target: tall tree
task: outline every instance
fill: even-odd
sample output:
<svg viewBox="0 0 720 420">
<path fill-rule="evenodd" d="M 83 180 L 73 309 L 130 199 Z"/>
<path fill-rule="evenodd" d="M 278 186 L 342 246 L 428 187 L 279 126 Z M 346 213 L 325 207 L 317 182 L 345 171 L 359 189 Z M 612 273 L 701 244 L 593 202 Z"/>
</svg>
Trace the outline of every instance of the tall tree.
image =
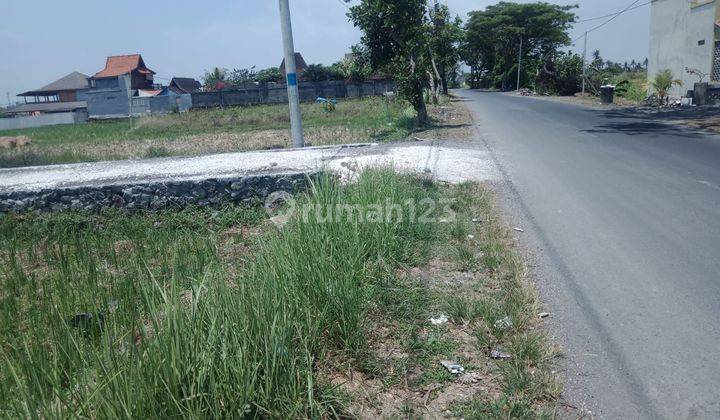
<svg viewBox="0 0 720 420">
<path fill-rule="evenodd" d="M 398 85 L 399 93 L 409 101 L 417 112 L 418 122 L 422 124 L 428 123 L 428 115 L 423 93 L 428 84 L 427 73 L 432 71 L 431 55 L 429 46 L 428 19 L 425 0 L 361 0 L 360 4 L 351 7 L 348 17 L 363 33 L 361 42 L 369 53 L 371 66 L 375 70 L 384 71 L 392 75 Z"/>
<path fill-rule="evenodd" d="M 464 35 L 462 24 L 462 20 L 457 16 L 453 19 L 447 6 L 435 3 L 435 7 L 431 9 L 430 15 L 431 29 L 430 46 L 435 63 L 440 76 L 443 93 L 448 94 L 448 72 L 454 68 L 460 59 L 460 51 L 459 47 Z"/>
<path fill-rule="evenodd" d="M 523 66 L 523 76 L 526 80 L 530 74 L 537 73 L 545 58 L 556 53 L 559 47 L 569 45 L 571 41 L 568 33 L 576 16 L 570 11 L 577 6 L 562 6 L 542 2 L 523 4 L 502 1 L 481 11 L 471 12 L 466 27 L 466 37 L 463 52 L 468 64 L 472 67 L 478 83 L 490 87 L 508 88 L 514 84 L 513 77 L 517 71 L 517 62 L 521 38 L 523 43 L 522 56 L 524 61 L 535 67 Z"/>
</svg>

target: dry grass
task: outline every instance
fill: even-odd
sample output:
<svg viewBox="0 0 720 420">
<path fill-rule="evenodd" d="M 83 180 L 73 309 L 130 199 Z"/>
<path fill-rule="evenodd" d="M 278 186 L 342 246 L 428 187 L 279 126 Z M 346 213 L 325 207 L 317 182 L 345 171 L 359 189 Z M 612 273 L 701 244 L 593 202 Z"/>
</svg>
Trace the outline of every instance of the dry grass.
<svg viewBox="0 0 720 420">
<path fill-rule="evenodd" d="M 42 127 L 24 132 L 34 140 L 26 147 L 0 150 L 0 167 L 11 167 L 48 164 L 174 156 L 195 156 L 209 154 L 283 148 L 291 146 L 285 105 L 266 106 L 195 111 L 190 113 L 147 117 L 135 120 L 110 123 L 92 123 L 75 126 Z M 424 138 L 464 139 L 470 136 L 470 114 L 459 100 L 453 99 L 429 108 L 435 124 L 429 128 L 414 127 L 414 114 L 404 101 L 386 102 L 382 99 L 371 98 L 362 100 L 341 102 L 332 114 L 313 104 L 303 104 L 306 141 L 311 145 L 322 145 L 396 141 L 404 140 L 415 135 Z"/>
<path fill-rule="evenodd" d="M 428 263 L 419 267 L 407 267 L 397 272 L 393 291 L 382 291 L 376 310 L 370 312 L 369 353 L 362 361 L 336 356 L 323 370 L 329 382 L 351 396 L 350 413 L 357 418 L 533 418 L 545 415 L 552 416 L 562 388 L 550 370 L 557 351 L 548 343 L 537 315 L 540 311 L 539 302 L 533 286 L 526 276 L 524 261 L 515 251 L 511 231 L 496 214 L 489 190 L 481 185 L 469 184 L 449 189 L 459 219 L 445 225 Z M 458 376 L 448 373 L 440 364 L 440 360 L 449 360 L 464 366 L 465 372 Z M 492 360 L 490 351 L 500 349 L 512 354 L 513 360 Z M 470 261 L 460 261 L 461 257 L 455 250 L 459 245 L 470 249 Z M 429 318 L 447 315 L 450 321 L 440 326 L 431 325 Z M 506 316 L 512 318 L 512 326 L 506 329 L 498 328 L 495 323 Z"/>
</svg>

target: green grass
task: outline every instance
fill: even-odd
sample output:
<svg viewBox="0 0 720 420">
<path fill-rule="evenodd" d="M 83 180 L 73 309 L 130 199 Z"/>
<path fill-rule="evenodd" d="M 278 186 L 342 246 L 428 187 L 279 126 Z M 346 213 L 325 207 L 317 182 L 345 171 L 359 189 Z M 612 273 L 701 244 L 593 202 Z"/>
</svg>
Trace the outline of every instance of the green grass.
<svg viewBox="0 0 720 420">
<path fill-rule="evenodd" d="M 361 355 L 366 349 L 366 313 L 382 284 L 393 283 L 392 266 L 423 261 L 435 233 L 432 225 L 399 221 L 395 223 L 362 223 L 352 220 L 290 222 L 280 233 L 272 229 L 256 238 L 229 234 L 267 227 L 257 210 L 228 209 L 127 215 L 122 213 L 1 216 L 0 228 L 2 267 L 0 274 L 0 417 L 87 418 L 250 417 L 334 417 L 342 408 L 342 397 L 318 377 L 314 368 L 329 350 Z M 357 203 L 367 212 L 372 203 L 418 201 L 430 194 L 419 182 L 384 171 L 363 172 L 359 184 L 341 187 L 326 179 L 300 202 L 326 208 L 335 203 Z M 104 315 L 103 329 L 73 326 L 71 319 L 77 314 L 86 312 Z M 253 252 L 238 252 L 248 246 Z"/>
<path fill-rule="evenodd" d="M 0 131 L 0 136 L 28 136 L 32 141 L 32 145 L 16 150 L 0 150 L 0 167 L 6 167 L 121 159 L 158 156 L 153 150 L 165 150 L 160 156 L 198 154 L 289 146 L 285 131 L 289 126 L 289 117 L 286 104 L 207 109 L 161 116 L 152 116 L 120 121 L 92 122 L 83 124 L 50 126 L 29 129 Z M 301 105 L 304 125 L 309 140 L 319 144 L 371 141 L 390 141 L 404 139 L 413 130 L 415 114 L 405 101 L 387 101 L 382 98 L 373 97 L 364 99 L 340 101 L 331 113 L 321 104 L 307 103 Z M 220 142 L 206 140 L 219 135 L 227 137 Z M 269 134 L 258 132 L 277 131 Z"/>
<path fill-rule="evenodd" d="M 280 230 L 270 223 L 262 208 L 232 208 L 139 213 L 119 212 L 0 215 L 0 418 L 36 417 L 41 418 L 238 418 L 331 418 L 349 415 L 351 395 L 328 378 L 351 369 L 379 382 L 382 392 L 394 393 L 409 388 L 403 411 L 420 416 L 424 410 L 409 398 L 420 388 L 451 385 L 456 379 L 439 365 L 439 360 L 455 360 L 471 371 L 491 373 L 493 381 L 479 384 L 497 388 L 500 398 L 482 393 L 465 404 L 452 406 L 457 415 L 469 418 L 529 418 L 541 416 L 561 392 L 548 370 L 553 356 L 536 324 L 537 299 L 524 280 L 524 264 L 512 249 L 507 232 L 495 217 L 488 191 L 474 184 L 448 187 L 385 170 L 365 170 L 356 184 L 340 185 L 328 177 L 317 181 L 312 190 L 298 198 L 297 207 L 318 210 L 298 213 Z M 428 264 L 441 253 L 455 266 L 458 256 L 448 251 L 462 245 L 474 256 L 482 249 L 494 249 L 494 258 L 474 260 L 471 282 L 457 290 L 439 277 L 436 284 L 400 273 Z M 405 216 L 381 223 L 372 222 L 377 203 L 400 204 L 405 215 L 413 213 L 409 205 L 451 197 L 462 228 L 450 223 L 416 223 Z M 325 219 L 338 203 L 359 205 L 353 216 Z M 102 327 L 92 322 L 75 324 L 72 318 L 81 313 L 103 314 Z M 494 362 L 485 356 L 490 348 L 505 348 L 514 359 Z M 447 313 L 452 324 L 430 326 L 427 318 Z M 452 333 L 463 327 L 478 342 L 469 344 Z M 495 328 L 495 322 L 509 315 L 512 319 L 511 329 Z M 383 348 L 396 348 L 401 358 L 376 352 Z M 476 217 L 485 221 L 481 224 L 467 222 Z M 440 206 L 435 217 L 446 216 Z M 378 344 L 380 331 L 387 336 Z"/>
</svg>

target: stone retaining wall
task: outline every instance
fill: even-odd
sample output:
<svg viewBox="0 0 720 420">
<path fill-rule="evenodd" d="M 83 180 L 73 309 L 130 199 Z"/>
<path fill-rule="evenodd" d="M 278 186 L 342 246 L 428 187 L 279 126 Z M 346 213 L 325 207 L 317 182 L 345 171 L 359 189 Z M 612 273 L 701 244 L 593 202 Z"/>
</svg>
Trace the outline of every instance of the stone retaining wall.
<svg viewBox="0 0 720 420">
<path fill-rule="evenodd" d="M 251 203 L 257 200 L 262 200 L 274 191 L 299 192 L 307 188 L 311 178 L 317 178 L 320 172 L 310 174 L 298 173 L 248 176 L 199 180 L 125 184 L 93 187 L 79 187 L 34 191 L 0 192 L 0 213 L 16 213 L 28 211 L 52 212 L 68 210 L 98 211 L 104 208 L 112 207 L 133 210 L 145 209 L 158 210 L 169 208 L 180 208 L 192 205 L 201 207 L 222 205 L 228 203 Z"/>
</svg>

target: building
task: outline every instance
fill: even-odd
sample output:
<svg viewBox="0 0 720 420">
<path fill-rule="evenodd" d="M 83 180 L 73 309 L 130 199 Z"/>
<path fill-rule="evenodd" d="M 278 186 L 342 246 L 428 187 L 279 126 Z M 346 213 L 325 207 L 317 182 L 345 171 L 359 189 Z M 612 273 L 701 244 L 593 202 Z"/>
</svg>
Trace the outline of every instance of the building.
<svg viewBox="0 0 720 420">
<path fill-rule="evenodd" d="M 168 91 L 161 86 L 154 84 L 154 71 L 148 68 L 140 54 L 112 56 L 107 58 L 105 68 L 90 78 L 91 87 L 87 94 L 87 109 L 90 119 L 112 119 L 189 110 L 193 102 L 189 94 L 167 95 L 163 93 Z"/>
<path fill-rule="evenodd" d="M 296 72 L 299 79 L 303 73 L 307 70 L 308 66 L 302 55 L 296 51 L 295 55 L 296 67 Z M 285 59 L 283 59 L 279 68 L 282 76 L 283 80 L 286 78 Z"/>
<path fill-rule="evenodd" d="M 16 96 L 24 98 L 25 104 L 20 105 L 8 108 L 7 112 L 12 115 L 37 115 L 51 113 L 82 111 L 86 108 L 86 94 L 89 89 L 88 76 L 78 72 L 73 72 L 49 84 L 38 89 L 22 93 Z"/>
<path fill-rule="evenodd" d="M 671 93 L 672 97 L 680 97 L 694 88 L 694 84 L 700 81 L 700 75 L 705 75 L 704 82 L 720 82 L 720 0 L 655 0 L 651 6 L 651 22 L 650 53 L 648 59 L 648 77 L 652 81 L 657 73 L 669 68 L 676 78 L 683 82 L 682 87 L 674 87 Z"/>
<path fill-rule="evenodd" d="M 180 94 L 189 94 L 194 92 L 198 92 L 201 90 L 202 84 L 198 81 L 192 78 L 177 77 L 173 77 L 170 82 L 167 88 L 169 92 Z"/>
</svg>

